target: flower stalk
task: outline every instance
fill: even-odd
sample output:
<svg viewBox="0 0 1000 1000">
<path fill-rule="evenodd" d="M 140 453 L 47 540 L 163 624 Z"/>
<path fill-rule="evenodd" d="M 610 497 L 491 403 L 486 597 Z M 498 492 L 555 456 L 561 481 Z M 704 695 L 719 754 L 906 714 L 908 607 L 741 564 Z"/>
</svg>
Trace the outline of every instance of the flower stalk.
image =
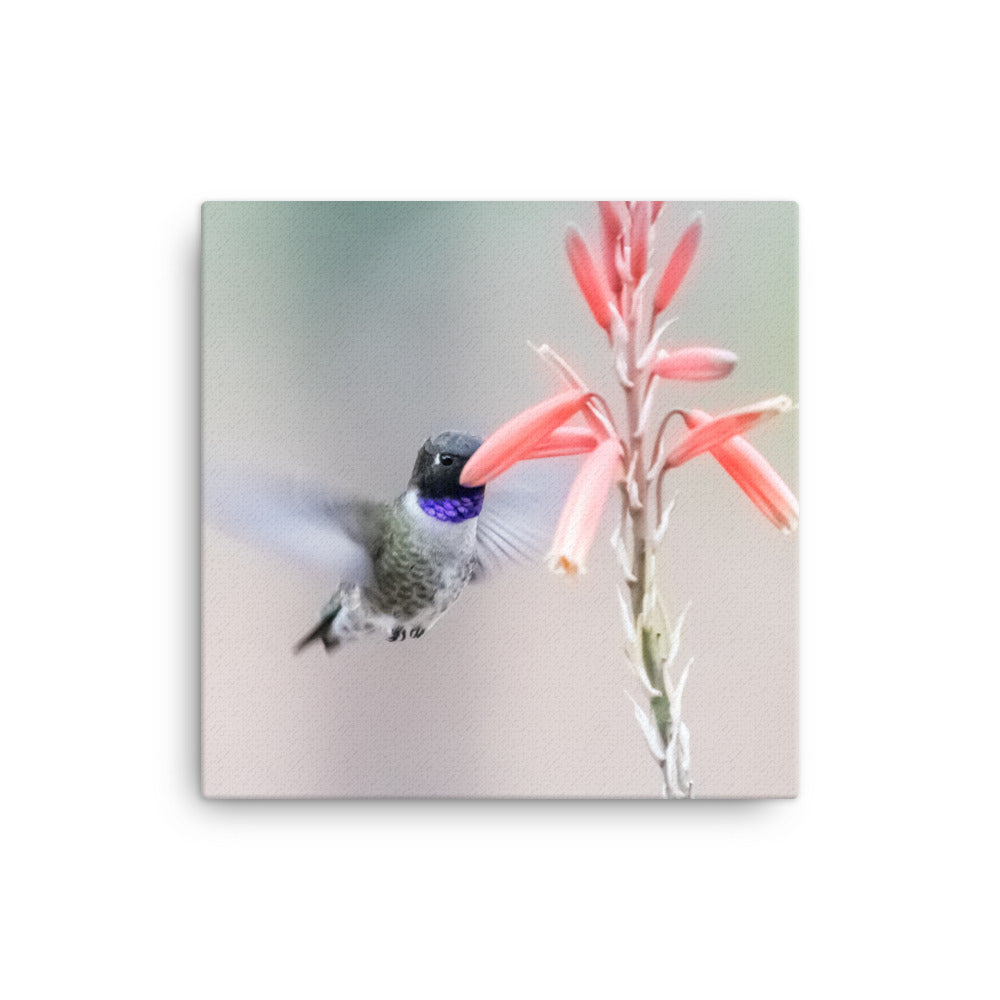
<svg viewBox="0 0 1000 1000">
<path fill-rule="evenodd" d="M 727 378 L 738 360 L 732 352 L 706 347 L 662 349 L 661 338 L 674 319 L 657 323 L 692 267 L 703 234 L 700 217 L 687 226 L 664 266 L 657 269 L 657 220 L 661 219 L 662 202 L 600 202 L 601 241 L 595 254 L 579 230 L 571 226 L 565 242 L 570 265 L 592 317 L 607 335 L 621 401 L 618 415 L 605 397 L 590 390 L 566 361 L 545 344 L 536 351 L 555 366 L 570 388 L 514 417 L 488 438 L 465 467 L 461 483 L 473 487 L 496 477 L 518 461 L 570 454 L 586 454 L 563 511 L 548 560 L 552 570 L 569 574 L 581 572 L 612 486 L 617 484 L 621 509 L 612 541 L 622 571 L 623 587 L 618 589 L 629 661 L 635 670 L 648 708 L 631 696 L 635 716 L 662 777 L 662 795 L 667 798 L 689 798 L 692 794 L 689 732 L 682 716 L 683 696 L 692 661 L 678 672 L 684 613 L 670 620 L 657 581 L 657 549 L 666 532 L 673 503 L 664 504 L 665 475 L 700 455 L 710 453 L 765 516 L 784 533 L 796 528 L 798 502 L 776 472 L 742 436 L 762 420 L 787 412 L 793 405 L 784 395 L 713 416 L 700 410 L 671 410 L 660 420 L 656 433 L 647 438 L 658 389 L 668 380 L 701 381 Z M 582 418 L 587 427 L 565 427 L 574 416 Z M 675 426 L 680 436 L 670 445 L 666 433 Z"/>
<path fill-rule="evenodd" d="M 671 703 L 677 691 L 668 672 L 676 657 L 680 636 L 679 626 L 672 635 L 655 574 L 657 540 L 655 536 L 662 512 L 650 490 L 645 432 L 646 418 L 653 402 L 655 369 L 641 370 L 638 359 L 655 335 L 652 326 L 656 303 L 647 303 L 650 286 L 645 271 L 631 267 L 620 272 L 622 287 L 621 301 L 627 332 L 623 349 L 615 365 L 624 365 L 628 382 L 623 384 L 630 474 L 623 497 L 626 531 L 632 559 L 627 585 L 630 591 L 634 644 L 632 659 L 642 674 L 643 687 L 650 691 L 648 715 L 638 705 L 634 708 L 652 754 L 663 774 L 663 795 L 667 798 L 689 798 L 692 790 L 686 728 L 680 716 L 679 706 Z M 653 242 L 651 211 L 632 211 L 628 236 L 630 246 L 641 246 L 643 262 Z M 666 271 L 679 269 L 672 257 Z M 682 264 L 685 272 L 690 264 L 689 259 Z M 644 226 L 645 233 L 632 232 Z"/>
</svg>

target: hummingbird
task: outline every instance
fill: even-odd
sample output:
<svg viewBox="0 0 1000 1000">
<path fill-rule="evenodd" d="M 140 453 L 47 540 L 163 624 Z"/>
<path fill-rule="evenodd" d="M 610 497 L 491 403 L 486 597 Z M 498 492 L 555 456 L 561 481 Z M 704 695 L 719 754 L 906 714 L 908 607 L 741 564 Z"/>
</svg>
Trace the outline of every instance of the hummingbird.
<svg viewBox="0 0 1000 1000">
<path fill-rule="evenodd" d="M 447 430 L 427 439 L 419 450 L 406 490 L 392 502 L 336 497 L 306 485 L 262 477 L 206 476 L 206 509 L 223 528 L 295 555 L 336 575 L 338 583 L 314 627 L 293 646 L 297 653 L 319 641 L 329 654 L 346 641 L 381 634 L 393 642 L 422 637 L 454 603 L 470 582 L 482 579 L 505 563 L 530 561 L 540 556 L 547 515 L 541 491 L 490 485 L 491 498 L 487 502 L 485 486 L 465 487 L 459 482 L 463 467 L 482 442 L 478 436 Z"/>
</svg>

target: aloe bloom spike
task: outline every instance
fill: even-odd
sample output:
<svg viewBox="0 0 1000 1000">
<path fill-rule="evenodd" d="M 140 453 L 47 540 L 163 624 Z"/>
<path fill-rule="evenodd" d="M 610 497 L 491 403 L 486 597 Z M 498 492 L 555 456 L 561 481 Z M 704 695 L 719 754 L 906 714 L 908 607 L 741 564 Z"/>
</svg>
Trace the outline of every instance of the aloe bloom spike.
<svg viewBox="0 0 1000 1000">
<path fill-rule="evenodd" d="M 586 454 L 564 506 L 548 558 L 551 569 L 566 574 L 581 574 L 611 489 L 616 482 L 621 486 L 620 520 L 611 541 L 625 580 L 618 593 L 625 624 L 628 656 L 648 701 L 648 711 L 634 701 L 635 713 L 663 779 L 662 794 L 670 799 L 692 796 L 689 732 L 681 716 L 689 665 L 677 670 L 683 614 L 671 621 L 660 593 L 656 572 L 657 548 L 668 526 L 672 505 L 663 503 L 663 481 L 667 472 L 708 450 L 766 517 L 783 531 L 794 530 L 799 513 L 795 497 L 773 469 L 740 435 L 761 421 L 789 409 L 793 403 L 784 395 L 713 417 L 701 410 L 673 410 L 663 418 L 651 449 L 644 436 L 656 400 L 658 380 L 704 381 L 727 378 L 738 360 L 732 352 L 703 346 L 666 351 L 657 347 L 667 324 L 655 319 L 669 305 L 692 265 L 701 238 L 701 218 L 689 224 L 674 249 L 657 285 L 647 268 L 655 253 L 656 221 L 662 217 L 663 202 L 599 202 L 602 236 L 597 264 L 581 233 L 571 226 L 565 241 L 571 268 L 590 311 L 608 334 L 614 380 L 623 393 L 622 406 L 614 413 L 604 397 L 588 391 L 569 364 L 547 346 L 538 350 L 574 388 L 526 410 L 501 427 L 476 452 L 464 468 L 461 484 L 474 487 L 496 477 L 517 461 L 573 454 Z M 668 451 L 663 437 L 671 415 L 681 414 L 689 432 Z M 564 427 L 577 413 L 588 426 Z"/>
</svg>

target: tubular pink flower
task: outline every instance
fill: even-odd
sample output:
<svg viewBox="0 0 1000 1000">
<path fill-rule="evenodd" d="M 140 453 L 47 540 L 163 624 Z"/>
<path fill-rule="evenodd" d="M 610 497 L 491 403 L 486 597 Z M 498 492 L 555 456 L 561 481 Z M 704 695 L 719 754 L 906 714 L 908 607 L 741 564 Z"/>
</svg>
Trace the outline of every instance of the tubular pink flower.
<svg viewBox="0 0 1000 1000">
<path fill-rule="evenodd" d="M 665 203 L 664 201 L 652 201 L 652 221 L 655 222 L 659 216 Z"/>
<path fill-rule="evenodd" d="M 633 278 L 638 282 L 646 272 L 649 231 L 651 224 L 651 202 L 645 201 L 635 202 L 635 207 L 631 215 L 631 268 Z"/>
<path fill-rule="evenodd" d="M 567 231 L 566 248 L 573 273 L 587 303 L 596 321 L 608 334 L 610 339 L 612 292 L 606 277 L 595 264 L 588 248 L 579 230 L 571 226 Z"/>
<path fill-rule="evenodd" d="M 612 485 L 620 474 L 620 443 L 609 437 L 596 447 L 585 460 L 572 486 L 561 515 L 549 556 L 549 564 L 552 571 L 573 574 L 585 571 L 584 560 L 591 546 Z"/>
<path fill-rule="evenodd" d="M 663 311 L 670 302 L 688 272 L 700 242 L 702 224 L 700 219 L 696 219 L 686 230 L 672 253 L 654 297 L 654 309 L 656 313 Z"/>
<path fill-rule="evenodd" d="M 503 425 L 480 446 L 466 464 L 460 478 L 461 485 L 469 487 L 482 485 L 495 478 L 531 453 L 538 444 L 585 406 L 593 394 L 585 390 L 575 389 L 558 394 L 522 412 Z"/>
<path fill-rule="evenodd" d="M 536 446 L 525 458 L 530 459 L 548 458 L 586 453 L 594 450 L 597 446 L 600 439 L 592 430 L 584 428 L 572 428 L 560 427 L 552 432 Z"/>
<path fill-rule="evenodd" d="M 738 359 L 734 353 L 725 350 L 709 348 L 686 348 L 671 352 L 660 350 L 653 359 L 649 366 L 650 373 L 665 379 L 695 381 L 715 380 L 727 377 L 732 371 Z"/>
<path fill-rule="evenodd" d="M 676 467 L 705 452 L 714 449 L 736 435 L 740 435 L 764 419 L 787 411 L 793 404 L 787 396 L 780 396 L 712 418 L 698 426 L 679 443 L 665 458 L 664 468 Z M 686 420 L 687 416 L 684 411 L 679 411 Z"/>
<path fill-rule="evenodd" d="M 602 230 L 602 252 L 605 271 L 610 288 L 616 295 L 621 289 L 621 279 L 616 264 L 616 245 L 621 232 L 621 221 L 612 201 L 598 201 Z"/>
<path fill-rule="evenodd" d="M 765 458 L 741 436 L 736 436 L 711 450 L 714 457 L 754 504 L 770 521 L 784 533 L 789 533 L 797 528 L 799 510 L 798 503 L 793 493 Z M 685 412 L 684 419 L 690 428 L 703 425 L 711 420 L 709 414 L 699 410 Z"/>
</svg>

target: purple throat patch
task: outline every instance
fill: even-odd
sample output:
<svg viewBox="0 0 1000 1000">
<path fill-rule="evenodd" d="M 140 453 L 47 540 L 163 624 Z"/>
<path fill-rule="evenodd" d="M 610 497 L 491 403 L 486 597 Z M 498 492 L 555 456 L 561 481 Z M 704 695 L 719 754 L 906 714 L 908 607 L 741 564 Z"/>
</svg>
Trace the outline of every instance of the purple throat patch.
<svg viewBox="0 0 1000 1000">
<path fill-rule="evenodd" d="M 444 497 L 438 498 L 418 497 L 419 506 L 425 513 L 438 520 L 450 523 L 458 523 L 478 516 L 482 507 L 485 489 L 470 489 L 467 494 L 457 497 Z"/>
</svg>

